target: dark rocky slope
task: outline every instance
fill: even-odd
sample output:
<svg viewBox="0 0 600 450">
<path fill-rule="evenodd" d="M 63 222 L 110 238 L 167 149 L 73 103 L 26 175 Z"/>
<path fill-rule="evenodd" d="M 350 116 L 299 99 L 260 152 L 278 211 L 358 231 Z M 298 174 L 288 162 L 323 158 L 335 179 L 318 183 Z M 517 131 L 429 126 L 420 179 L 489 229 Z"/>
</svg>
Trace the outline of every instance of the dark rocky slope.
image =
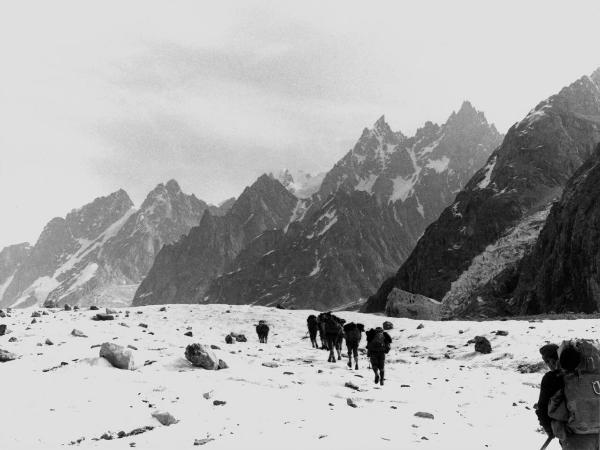
<svg viewBox="0 0 600 450">
<path fill-rule="evenodd" d="M 486 166 L 476 173 L 456 199 L 427 230 L 408 260 L 402 265 L 395 277 L 386 281 L 368 303 L 366 311 L 384 311 L 389 291 L 394 287 L 443 301 L 447 314 L 460 315 L 465 302 L 471 301 L 473 292 L 505 270 L 514 271 L 524 253 L 532 246 L 552 202 L 559 198 L 567 181 L 591 154 L 595 145 L 600 139 L 600 76 L 597 71 L 592 77 L 584 77 L 538 105 L 520 122 L 511 127 L 502 144 L 490 157 Z M 483 264 L 476 259 L 496 258 L 501 253 L 502 264 L 495 265 Z M 477 298 L 478 303 L 494 310 L 495 305 L 486 305 L 486 298 Z M 481 272 L 481 267 L 489 267 L 489 273 Z"/>
</svg>

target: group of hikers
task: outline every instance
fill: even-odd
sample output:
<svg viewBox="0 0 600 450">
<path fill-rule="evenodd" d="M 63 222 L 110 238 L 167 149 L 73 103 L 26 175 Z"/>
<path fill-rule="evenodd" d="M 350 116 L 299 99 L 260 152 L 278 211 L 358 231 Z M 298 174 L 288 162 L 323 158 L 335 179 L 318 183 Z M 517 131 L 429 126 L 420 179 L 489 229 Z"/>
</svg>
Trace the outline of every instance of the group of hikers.
<svg viewBox="0 0 600 450">
<path fill-rule="evenodd" d="M 543 376 L 536 411 L 540 423 L 549 437 L 541 450 L 545 449 L 554 438 L 558 439 L 563 449 L 574 450 L 600 450 L 600 344 L 595 341 L 579 339 L 564 342 L 560 345 L 552 344 L 543 345 L 539 350 L 543 360 L 550 370 Z"/>
<path fill-rule="evenodd" d="M 328 362 L 336 362 L 335 350 L 337 354 L 337 360 L 341 359 L 342 344 L 345 339 L 348 353 L 348 367 L 352 368 L 352 359 L 354 356 L 354 368 L 358 371 L 358 348 L 364 331 L 367 341 L 367 355 L 370 361 L 371 367 L 375 375 L 374 380 L 375 384 L 384 385 L 385 373 L 385 358 L 391 347 L 392 340 L 389 334 L 379 327 L 366 331 L 363 324 L 351 322 L 349 323 L 329 312 L 318 314 L 318 316 L 310 315 L 307 319 L 307 323 L 311 344 L 315 348 L 319 348 L 317 341 L 317 335 L 319 335 L 322 349 L 329 350 Z"/>
</svg>

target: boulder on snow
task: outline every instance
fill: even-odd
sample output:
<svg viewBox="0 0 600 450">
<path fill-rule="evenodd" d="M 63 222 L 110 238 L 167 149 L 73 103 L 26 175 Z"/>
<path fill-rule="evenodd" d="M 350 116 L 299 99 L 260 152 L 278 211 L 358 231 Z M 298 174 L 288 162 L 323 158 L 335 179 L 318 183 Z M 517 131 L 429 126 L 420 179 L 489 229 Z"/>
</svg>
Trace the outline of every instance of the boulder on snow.
<svg viewBox="0 0 600 450">
<path fill-rule="evenodd" d="M 494 333 L 498 336 L 508 336 L 509 332 L 504 330 L 498 330 Z"/>
<path fill-rule="evenodd" d="M 65 304 L 64 306 L 64 310 L 67 311 L 71 311 L 72 309 L 72 308 L 69 304 Z"/>
<path fill-rule="evenodd" d="M 481 336 L 477 336 L 472 340 L 469 342 L 474 342 L 475 346 L 475 351 L 483 354 L 487 354 L 491 353 L 492 349 L 491 344 L 487 338 Z"/>
<path fill-rule="evenodd" d="M 238 342 L 247 342 L 247 339 L 244 334 L 239 334 L 232 332 L 229 334 Z"/>
<path fill-rule="evenodd" d="M 106 342 L 101 345 L 99 356 L 106 359 L 113 366 L 120 369 L 129 370 L 135 370 L 136 366 L 134 354 L 131 350 L 119 345 L 112 343 Z"/>
<path fill-rule="evenodd" d="M 8 326 L 4 324 L 0 324 L 0 336 L 2 336 L 6 334 L 7 327 Z"/>
<path fill-rule="evenodd" d="M 426 412 L 418 412 L 414 414 L 414 416 L 422 418 L 430 419 L 434 419 L 434 415 L 430 413 Z"/>
<path fill-rule="evenodd" d="M 225 361 L 221 359 L 219 359 L 218 368 L 219 370 L 224 369 L 230 368 L 229 367 Z"/>
<path fill-rule="evenodd" d="M 393 325 L 392 323 L 388 321 L 384 321 L 382 325 L 383 329 L 387 331 L 387 330 L 391 330 L 393 329 Z"/>
<path fill-rule="evenodd" d="M 45 344 L 50 346 L 54 345 L 53 341 L 48 338 L 45 340 Z"/>
<path fill-rule="evenodd" d="M 94 305 L 93 305 L 89 307 L 89 310 L 99 310 L 98 306 Z"/>
<path fill-rule="evenodd" d="M 231 335 L 227 335 L 225 338 L 225 342 L 228 344 L 233 344 L 234 340 L 234 339 Z"/>
<path fill-rule="evenodd" d="M 208 370 L 217 370 L 219 367 L 219 360 L 213 352 L 206 347 L 201 344 L 196 343 L 187 346 L 185 352 L 185 356 L 187 360 L 191 362 L 194 366 L 202 368 Z"/>
<path fill-rule="evenodd" d="M 105 309 L 106 314 L 113 315 L 119 314 L 118 313 L 115 309 L 109 308 L 108 307 L 106 308 Z"/>
<path fill-rule="evenodd" d="M 0 362 L 2 363 L 11 361 L 17 359 L 17 355 L 2 349 L 0 349 Z"/>
<path fill-rule="evenodd" d="M 114 320 L 114 316 L 109 314 L 107 314 L 97 313 L 92 319 L 97 321 L 101 321 Z"/>
<path fill-rule="evenodd" d="M 40 312 L 36 311 L 34 311 L 31 315 L 32 318 L 37 318 L 41 317 L 41 316 Z"/>
<path fill-rule="evenodd" d="M 0 309 L 0 318 L 4 318 L 6 317 L 6 313 L 4 311 Z"/>
<path fill-rule="evenodd" d="M 169 426 L 177 423 L 178 421 L 175 417 L 168 412 L 164 411 L 156 411 L 152 413 L 152 417 L 153 417 L 158 420 L 161 424 L 165 426 Z"/>
<path fill-rule="evenodd" d="M 389 317 L 398 317 L 409 318 L 417 320 L 439 320 L 441 317 L 441 302 L 432 299 L 418 294 L 414 294 L 400 289 L 394 288 L 389 295 L 385 308 L 385 314 Z"/>
<path fill-rule="evenodd" d="M 77 329 L 73 329 L 71 333 L 71 335 L 78 337 L 88 337 L 83 332 Z"/>
</svg>

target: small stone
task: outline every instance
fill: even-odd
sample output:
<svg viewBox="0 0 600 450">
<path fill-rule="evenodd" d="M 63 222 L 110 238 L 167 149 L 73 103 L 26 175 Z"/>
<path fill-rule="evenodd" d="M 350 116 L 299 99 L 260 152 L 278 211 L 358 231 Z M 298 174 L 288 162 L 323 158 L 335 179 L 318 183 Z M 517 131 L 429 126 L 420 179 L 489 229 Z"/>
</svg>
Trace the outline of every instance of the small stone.
<svg viewBox="0 0 600 450">
<path fill-rule="evenodd" d="M 360 388 L 351 382 L 346 382 L 344 386 L 354 390 L 359 391 L 360 389 Z"/>
<path fill-rule="evenodd" d="M 225 361 L 221 359 L 219 359 L 218 368 L 219 370 L 224 369 L 230 368 L 229 367 Z"/>
<path fill-rule="evenodd" d="M 89 307 L 89 310 L 99 310 L 99 308 L 97 306 L 93 305 Z"/>
<path fill-rule="evenodd" d="M 233 344 L 234 340 L 232 336 L 231 335 L 227 335 L 225 338 L 225 342 L 228 344 Z"/>
<path fill-rule="evenodd" d="M 214 345 L 210 345 L 210 348 L 214 350 L 218 350 L 222 349 L 218 346 L 213 344 Z"/>
<path fill-rule="evenodd" d="M 424 324 L 422 323 L 418 325 L 417 328 L 418 329 L 422 329 L 424 328 Z"/>
<path fill-rule="evenodd" d="M 64 306 L 64 310 L 67 311 L 71 311 L 72 309 L 70 305 L 69 304 L 65 304 Z"/>
<path fill-rule="evenodd" d="M 351 398 L 347 398 L 347 405 L 351 407 L 356 408 L 358 407 L 355 402 Z"/>
<path fill-rule="evenodd" d="M 492 352 L 492 349 L 491 344 L 487 338 L 480 336 L 476 336 L 474 339 L 475 347 L 475 351 L 484 354 L 488 354 Z"/>
<path fill-rule="evenodd" d="M 148 325 L 144 323 L 139 323 L 138 326 L 142 328 L 147 329 L 148 327 Z"/>
<path fill-rule="evenodd" d="M 36 324 L 37 322 L 38 321 L 34 318 L 33 320 L 32 318 L 31 324 Z"/>
<path fill-rule="evenodd" d="M 502 330 L 498 330 L 494 333 L 498 336 L 508 336 L 508 331 Z"/>
<path fill-rule="evenodd" d="M 187 360 L 191 362 L 194 366 L 202 368 L 208 370 L 217 370 L 219 367 L 219 360 L 213 352 L 204 346 L 200 344 L 196 343 L 187 346 L 185 352 L 185 356 Z"/>
<path fill-rule="evenodd" d="M 76 337 L 88 337 L 83 332 L 77 329 L 73 329 L 71 333 L 71 335 L 75 336 Z"/>
<path fill-rule="evenodd" d="M 434 419 L 434 415 L 430 413 L 426 412 L 418 412 L 414 414 L 414 416 L 422 418 L 430 419 Z"/>
<path fill-rule="evenodd" d="M 208 392 L 207 392 L 203 394 L 203 397 L 208 400 L 209 399 L 212 397 L 212 391 Z"/>
<path fill-rule="evenodd" d="M 277 363 L 269 361 L 270 362 L 264 362 L 263 361 L 262 366 L 270 368 L 276 368 L 280 366 Z"/>
<path fill-rule="evenodd" d="M 384 321 L 382 327 L 383 325 L 383 329 L 387 331 L 387 330 L 391 330 L 393 329 L 393 325 L 392 323 L 388 321 Z"/>
<path fill-rule="evenodd" d="M 166 307 L 162 307 L 158 310 L 161 312 L 165 312 L 167 309 Z"/>
<path fill-rule="evenodd" d="M 0 324 L 0 336 L 2 336 L 6 334 L 7 326 L 6 324 Z"/>
<path fill-rule="evenodd" d="M 176 418 L 169 413 L 164 411 L 156 411 L 152 413 L 152 417 L 153 417 L 158 420 L 161 424 L 165 426 L 169 426 L 177 423 L 178 421 Z"/>
<path fill-rule="evenodd" d="M 17 342 L 17 338 L 16 337 L 13 337 L 9 338 L 8 342 Z"/>
<path fill-rule="evenodd" d="M 114 316 L 113 315 L 98 313 L 91 319 L 98 321 L 103 321 L 114 320 Z"/>
<path fill-rule="evenodd" d="M 17 355 L 2 349 L 0 349 L 0 363 L 3 363 L 11 361 L 17 359 Z"/>
<path fill-rule="evenodd" d="M 115 310 L 107 307 L 106 309 L 105 307 L 105 310 L 106 314 L 115 315 L 119 313 Z"/>
<path fill-rule="evenodd" d="M 132 351 L 122 346 L 115 344 L 106 342 L 101 345 L 99 356 L 108 360 L 114 367 L 125 370 L 135 370 L 136 366 L 134 355 Z"/>
<path fill-rule="evenodd" d="M 192 331 L 187 331 L 189 332 L 184 333 L 184 335 L 189 337 L 193 337 L 193 335 Z"/>
<path fill-rule="evenodd" d="M 198 446 L 207 444 L 207 443 L 215 440 L 212 438 L 207 438 L 203 439 L 195 439 L 194 442 L 194 446 Z"/>
<path fill-rule="evenodd" d="M 50 346 L 55 344 L 49 339 L 46 339 L 45 342 L 46 345 L 49 345 Z"/>
<path fill-rule="evenodd" d="M 215 406 L 221 406 L 226 404 L 226 402 L 225 401 L 215 400 L 213 402 L 214 407 Z"/>
</svg>

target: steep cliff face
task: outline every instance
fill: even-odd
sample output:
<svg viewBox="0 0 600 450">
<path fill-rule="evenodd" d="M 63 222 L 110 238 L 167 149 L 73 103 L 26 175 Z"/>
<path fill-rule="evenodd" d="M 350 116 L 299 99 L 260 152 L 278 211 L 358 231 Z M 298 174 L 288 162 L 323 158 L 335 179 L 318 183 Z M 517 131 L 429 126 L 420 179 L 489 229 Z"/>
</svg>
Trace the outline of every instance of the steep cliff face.
<svg viewBox="0 0 600 450">
<path fill-rule="evenodd" d="M 360 191 L 347 192 L 341 191 L 299 223 L 294 224 L 285 234 L 280 230 L 262 234 L 231 264 L 231 271 L 218 278 L 212 283 L 204 301 L 212 303 L 217 302 L 237 304 L 282 305 L 305 308 L 329 309 L 343 305 L 348 306 L 362 298 L 376 286 L 382 273 L 390 273 L 412 248 L 413 242 L 404 235 L 402 228 L 396 220 L 391 205 L 380 205 L 372 196 Z"/>
<path fill-rule="evenodd" d="M 191 229 L 188 235 L 184 236 L 176 243 L 164 247 L 158 254 L 150 271 L 137 290 L 133 301 L 134 305 L 170 303 L 195 303 L 204 298 L 204 294 L 210 282 L 227 270 L 237 255 L 255 238 L 267 230 L 281 229 L 289 222 L 298 199 L 273 178 L 263 175 L 251 186 L 244 191 L 224 216 L 220 217 L 205 213 L 199 225 Z"/>
<path fill-rule="evenodd" d="M 23 243 L 14 245 L 3 248 L 0 252 L 0 300 L 1 300 L 7 287 L 10 285 L 14 276 L 23 262 L 27 259 L 31 251 L 31 247 L 29 243 Z"/>
<path fill-rule="evenodd" d="M 532 252 L 523 260 L 520 270 L 519 283 L 515 292 L 514 305 L 522 314 L 536 314 L 550 311 L 561 312 L 569 311 L 590 313 L 600 311 L 600 144 L 594 154 L 573 177 L 568 184 L 560 201 L 554 205 Z"/>
<path fill-rule="evenodd" d="M 382 285 L 377 293 L 371 298 L 367 307 L 369 311 L 384 311 L 388 293 L 394 286 L 438 300 L 443 300 L 446 313 L 452 315 L 460 314 L 465 302 L 472 302 L 475 291 L 505 270 L 514 272 L 522 256 L 532 246 L 551 203 L 559 198 L 567 181 L 591 154 L 593 148 L 600 139 L 600 91 L 595 76 L 584 77 L 538 105 L 520 122 L 511 127 L 502 144 L 491 156 L 485 166 L 475 174 L 456 199 L 427 230 L 408 260 L 402 265 L 395 277 Z M 499 246 L 503 248 L 504 261 L 486 273 L 478 272 L 481 279 L 471 280 L 460 279 L 477 265 L 479 256 Z M 483 309 L 494 308 L 494 300 L 477 297 L 477 302 Z M 517 237 L 521 228 L 529 235 L 527 244 L 521 239 L 507 240 L 513 231 Z M 471 286 L 458 296 L 453 288 L 464 290 L 465 286 Z"/>
</svg>

